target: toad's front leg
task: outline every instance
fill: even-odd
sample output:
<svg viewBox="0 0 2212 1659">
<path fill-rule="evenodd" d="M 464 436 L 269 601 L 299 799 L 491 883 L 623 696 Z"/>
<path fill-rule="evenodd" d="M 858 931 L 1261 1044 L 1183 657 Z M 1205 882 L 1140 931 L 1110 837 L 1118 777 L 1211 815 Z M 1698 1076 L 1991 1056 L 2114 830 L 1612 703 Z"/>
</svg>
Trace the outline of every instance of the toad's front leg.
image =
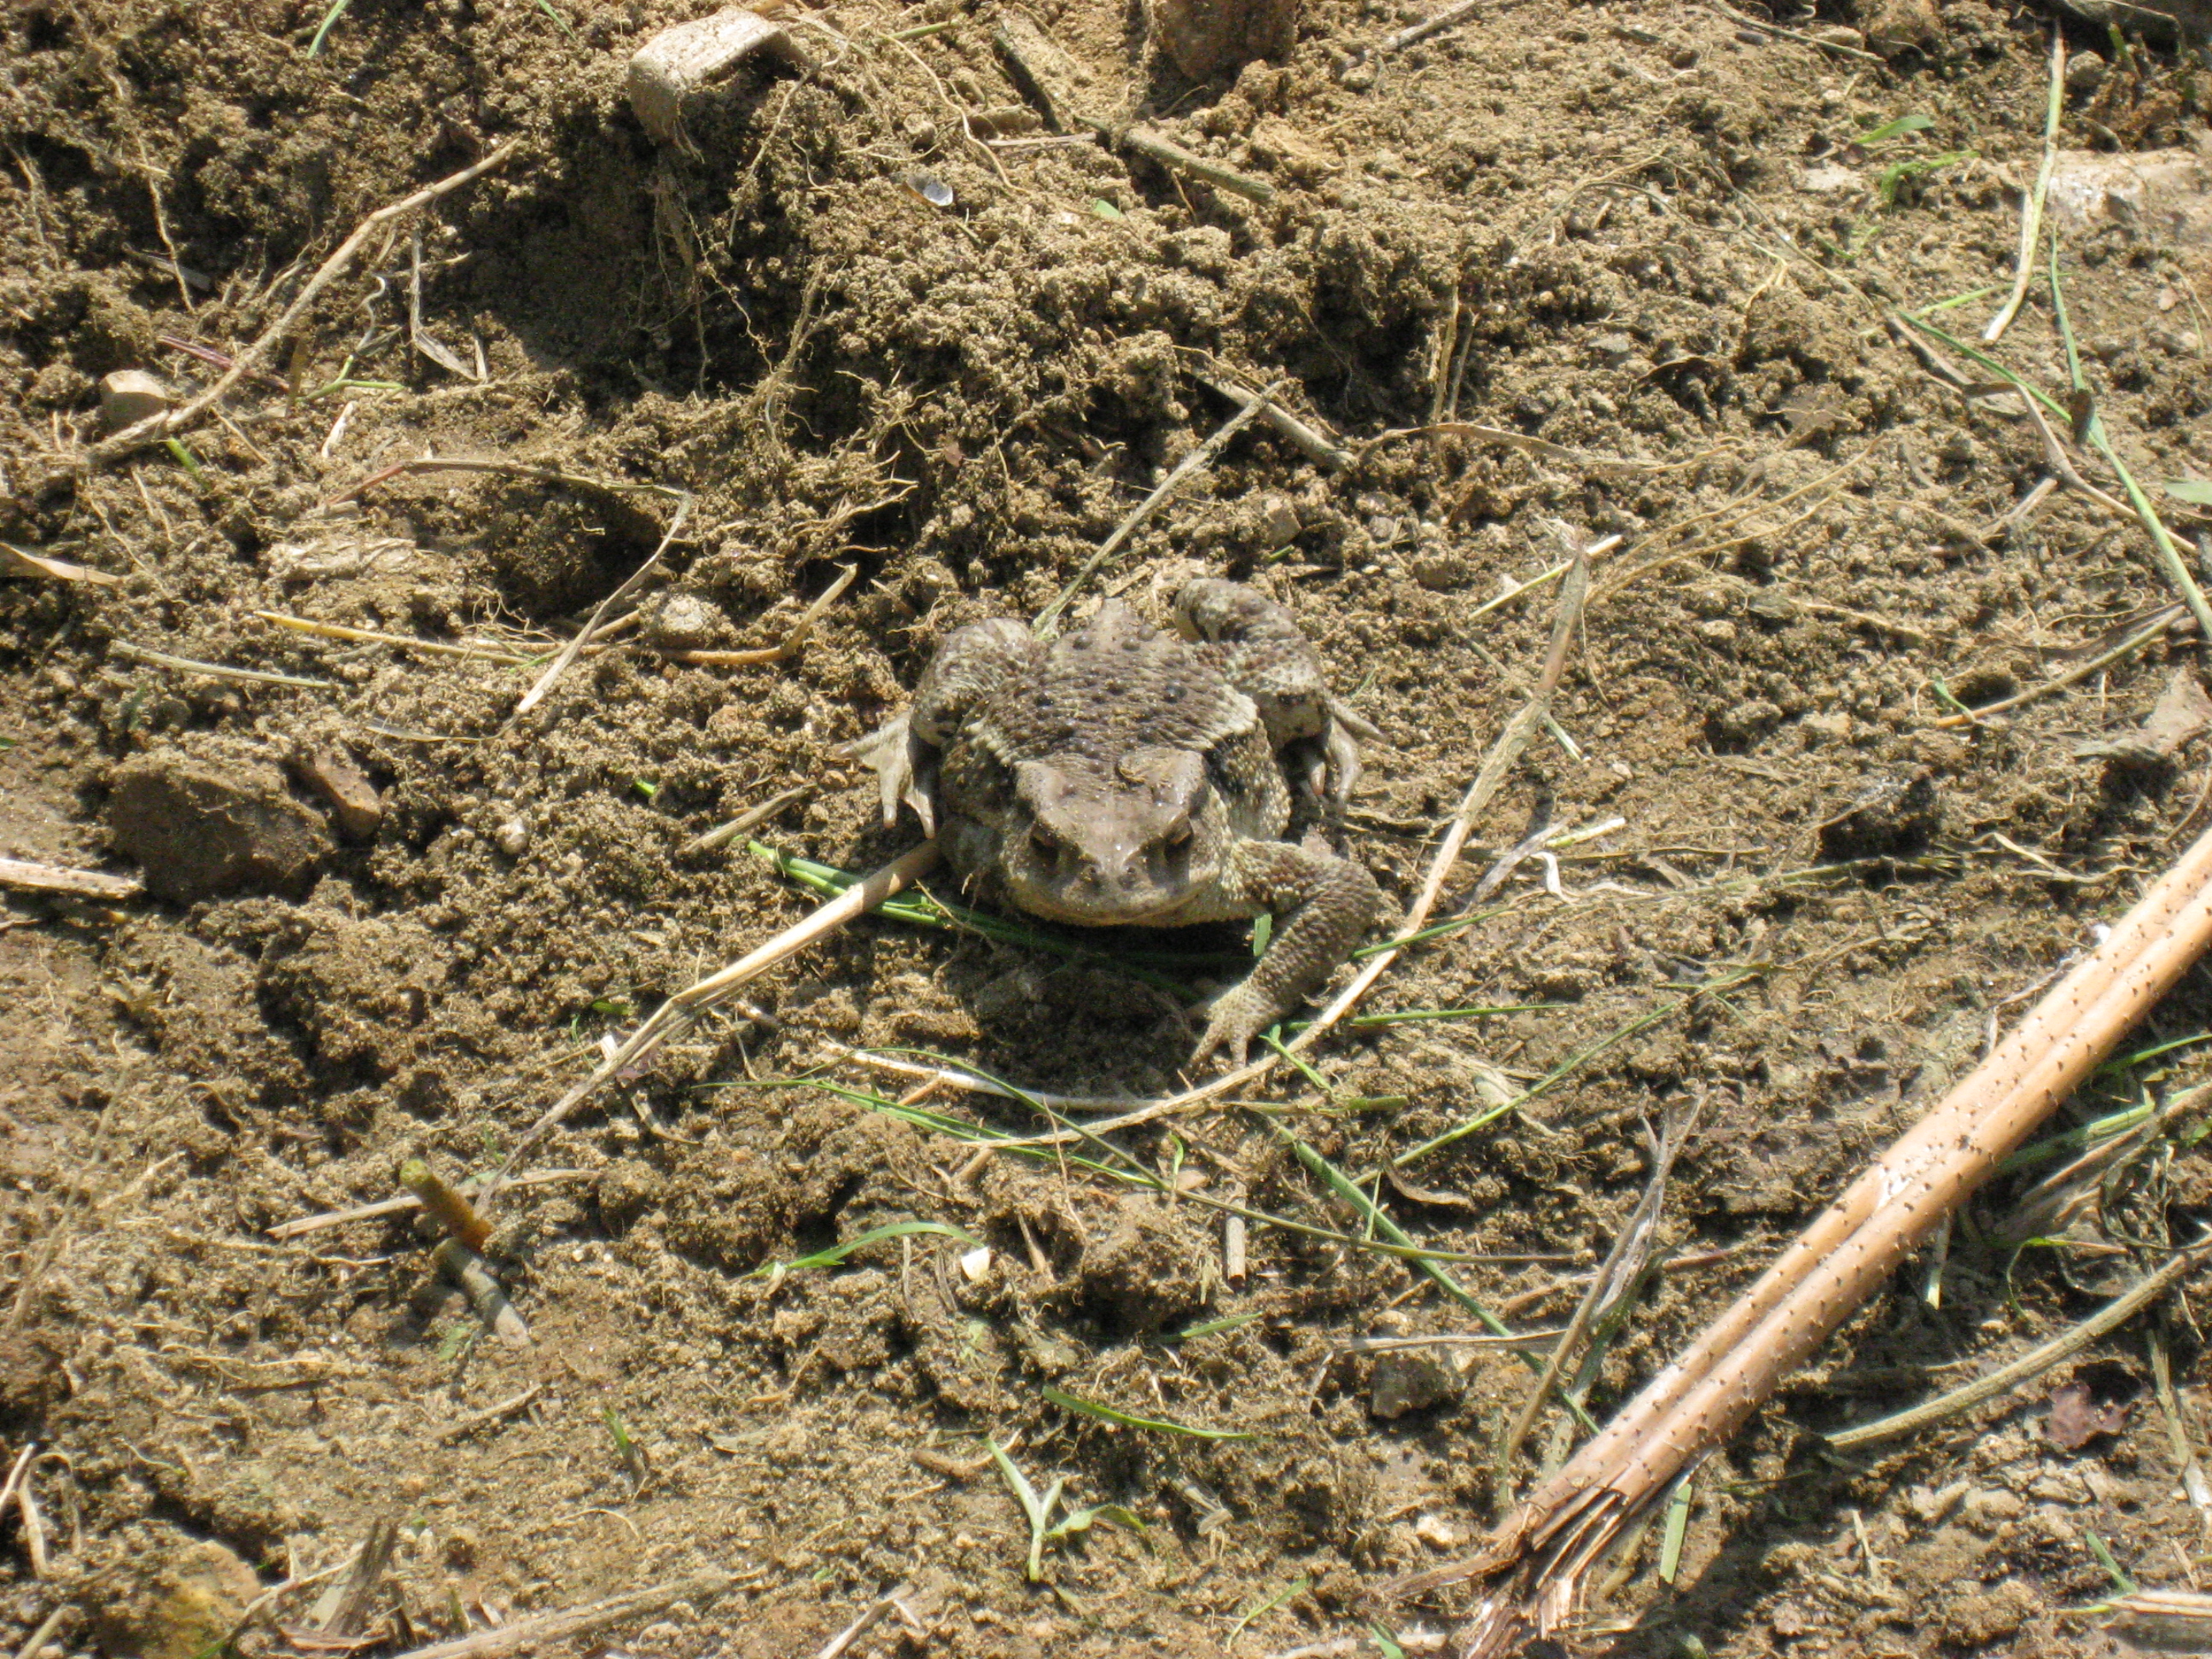
<svg viewBox="0 0 2212 1659">
<path fill-rule="evenodd" d="M 1362 866 L 1312 848 L 1283 842 L 1247 841 L 1232 848 L 1220 878 L 1221 915 L 1271 913 L 1276 920 L 1271 944 L 1244 981 L 1217 997 L 1210 1009 L 1207 1027 L 1192 1059 L 1194 1066 L 1221 1048 L 1236 1065 L 1243 1065 L 1250 1040 L 1289 1014 L 1347 958 L 1380 908 L 1380 894 L 1370 873 Z"/>
</svg>

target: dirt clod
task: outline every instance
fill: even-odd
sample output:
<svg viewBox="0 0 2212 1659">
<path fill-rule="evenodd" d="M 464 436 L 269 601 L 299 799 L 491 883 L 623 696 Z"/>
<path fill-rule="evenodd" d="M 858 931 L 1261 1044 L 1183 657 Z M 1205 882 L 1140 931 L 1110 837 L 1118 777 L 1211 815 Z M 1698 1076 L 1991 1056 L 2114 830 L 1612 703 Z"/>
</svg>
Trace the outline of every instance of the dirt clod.
<svg viewBox="0 0 2212 1659">
<path fill-rule="evenodd" d="M 168 751 L 134 757 L 116 769 L 105 815 L 112 843 L 118 853 L 139 863 L 149 892 L 185 903 L 237 892 L 301 896 L 329 848 L 328 836 L 315 815 L 290 798 L 276 768 L 245 762 L 216 764 Z"/>
<path fill-rule="evenodd" d="M 159 1522 L 140 1526 L 133 1547 L 98 1578 L 87 1603 L 93 1608 L 95 1631 L 110 1651 L 139 1659 L 194 1659 L 216 1649 L 230 1637 L 262 1587 L 253 1570 L 231 1549 L 210 1539 L 192 1539 Z"/>
<path fill-rule="evenodd" d="M 1077 1283 L 1082 1297 L 1105 1315 L 1112 1329 L 1122 1334 L 1144 1334 L 1197 1311 L 1209 1298 L 1218 1274 L 1215 1258 L 1205 1249 L 1202 1234 L 1195 1237 L 1150 1200 L 1132 1198 L 1122 1204 L 1105 1236 L 1085 1246 L 1078 1268 Z"/>
<path fill-rule="evenodd" d="M 1256 58 L 1279 57 L 1290 50 L 1301 7 L 1298 0 L 1150 0 L 1149 12 L 1152 39 L 1182 73 L 1194 80 L 1205 80 Z"/>
</svg>

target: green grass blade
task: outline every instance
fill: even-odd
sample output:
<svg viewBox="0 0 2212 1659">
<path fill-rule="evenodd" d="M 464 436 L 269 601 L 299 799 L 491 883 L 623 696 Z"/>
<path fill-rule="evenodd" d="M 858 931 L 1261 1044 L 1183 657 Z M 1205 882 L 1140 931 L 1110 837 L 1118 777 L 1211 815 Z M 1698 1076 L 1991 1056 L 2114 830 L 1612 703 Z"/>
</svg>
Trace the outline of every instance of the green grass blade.
<svg viewBox="0 0 2212 1659">
<path fill-rule="evenodd" d="M 836 1266 L 857 1251 L 871 1244 L 896 1237 L 925 1234 L 948 1237 L 974 1248 L 981 1243 L 959 1227 L 940 1222 L 918 1219 L 890 1223 L 867 1231 L 818 1252 L 787 1262 L 770 1262 L 753 1270 L 753 1277 L 781 1277 L 794 1273 Z"/>
<path fill-rule="evenodd" d="M 1254 1621 L 1287 1602 L 1310 1588 L 1312 1581 L 1309 1576 L 1301 1576 L 1268 1595 L 1253 1603 L 1233 1620 L 1224 1644 L 1231 1644 Z"/>
<path fill-rule="evenodd" d="M 1692 1479 L 1686 1476 L 1677 1482 L 1666 1510 L 1657 1571 L 1661 1583 L 1674 1585 L 1678 1576 L 1692 1497 Z"/>
<path fill-rule="evenodd" d="M 1159 1431 L 1208 1442 L 1251 1441 L 1262 1437 L 1251 1432 L 1220 1430 L 1177 1423 L 1172 1420 L 1139 1416 L 1045 1385 L 1041 1390 L 1045 1398 L 1057 1406 L 1121 1427 Z"/>
<path fill-rule="evenodd" d="M 335 0 L 322 20 L 308 47 L 307 55 L 311 58 L 319 58 L 330 33 L 349 9 L 351 0 Z"/>
</svg>

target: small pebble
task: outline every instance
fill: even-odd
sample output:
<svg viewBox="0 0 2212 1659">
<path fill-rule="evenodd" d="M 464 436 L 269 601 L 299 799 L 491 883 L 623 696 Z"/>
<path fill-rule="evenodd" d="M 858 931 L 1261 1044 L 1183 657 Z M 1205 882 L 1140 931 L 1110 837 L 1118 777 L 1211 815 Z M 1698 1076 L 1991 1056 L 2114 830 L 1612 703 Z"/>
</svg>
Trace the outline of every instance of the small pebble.
<svg viewBox="0 0 2212 1659">
<path fill-rule="evenodd" d="M 530 831 L 526 821 L 518 816 L 505 820 L 497 825 L 493 833 L 494 842 L 501 853 L 511 858 L 520 858 L 527 849 L 530 841 Z"/>
<path fill-rule="evenodd" d="M 1425 1512 L 1416 1519 L 1413 1528 L 1414 1534 L 1424 1542 L 1440 1550 L 1449 1550 L 1457 1547 L 1464 1538 L 1461 1530 L 1438 1516 Z"/>
<path fill-rule="evenodd" d="M 170 391 L 159 377 L 143 369 L 118 370 L 105 376 L 100 383 L 102 418 L 109 431 L 118 431 L 169 409 L 172 400 Z"/>
<path fill-rule="evenodd" d="M 2084 96 L 2094 93 L 2103 83 L 2108 67 L 2105 58 L 2094 52 L 2084 52 L 2074 54 L 2068 60 L 2064 72 L 2064 82 L 2068 92 Z"/>
<path fill-rule="evenodd" d="M 726 620 L 719 609 L 695 594 L 678 593 L 669 596 L 646 620 L 642 632 L 644 641 L 656 651 L 672 652 L 706 648 L 714 643 Z"/>
</svg>

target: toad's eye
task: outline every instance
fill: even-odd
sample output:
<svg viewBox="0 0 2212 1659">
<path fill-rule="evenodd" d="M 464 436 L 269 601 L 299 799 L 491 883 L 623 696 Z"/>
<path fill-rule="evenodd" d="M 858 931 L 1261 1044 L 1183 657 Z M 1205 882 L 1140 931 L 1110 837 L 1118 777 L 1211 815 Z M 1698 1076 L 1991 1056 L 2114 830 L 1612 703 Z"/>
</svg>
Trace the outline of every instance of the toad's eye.
<svg viewBox="0 0 2212 1659">
<path fill-rule="evenodd" d="M 1030 839 L 1034 848 L 1040 853 L 1049 856 L 1057 854 L 1060 844 L 1057 837 L 1042 824 L 1032 824 L 1030 832 Z"/>
<path fill-rule="evenodd" d="M 1189 817 L 1186 815 L 1176 819 L 1164 832 L 1162 837 L 1164 843 L 1169 846 L 1181 846 L 1191 839 L 1193 829 Z"/>
</svg>

